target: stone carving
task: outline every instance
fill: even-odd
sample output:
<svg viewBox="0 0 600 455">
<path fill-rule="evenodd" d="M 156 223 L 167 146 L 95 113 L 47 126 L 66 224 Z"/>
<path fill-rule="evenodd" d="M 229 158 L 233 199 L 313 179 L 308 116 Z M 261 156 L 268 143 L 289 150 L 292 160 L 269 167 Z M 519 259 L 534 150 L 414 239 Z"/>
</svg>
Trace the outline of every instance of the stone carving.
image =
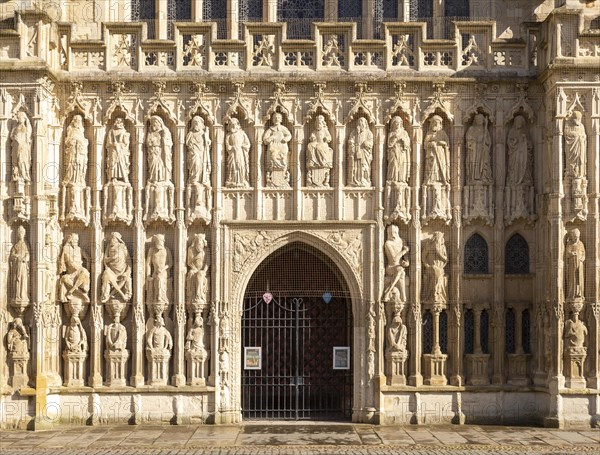
<svg viewBox="0 0 600 455">
<path fill-rule="evenodd" d="M 175 221 L 173 196 L 174 188 L 172 181 L 172 148 L 173 144 L 171 133 L 160 116 L 152 115 L 149 121 L 149 129 L 145 140 L 147 159 L 146 212 L 144 216 L 144 221 L 165 221 L 170 223 Z"/>
<path fill-rule="evenodd" d="M 14 388 L 26 386 L 29 380 L 28 373 L 28 362 L 30 355 L 30 342 L 29 329 L 23 323 L 21 318 L 17 317 L 12 322 L 9 330 L 7 334 L 6 339 L 9 361 L 12 365 L 11 378 L 11 383 Z"/>
<path fill-rule="evenodd" d="M 317 115 L 315 122 L 315 129 L 310 135 L 306 153 L 307 181 L 307 186 L 318 187 L 330 187 L 330 173 L 333 166 L 333 150 L 328 144 L 333 140 L 329 132 L 327 124 L 323 115 Z"/>
<path fill-rule="evenodd" d="M 89 142 L 85 135 L 85 131 L 82 115 L 76 113 L 73 117 L 67 129 L 64 147 L 64 175 L 61 183 L 62 187 L 62 206 L 61 219 L 68 222 L 77 221 L 84 223 L 86 226 L 89 222 L 90 206 L 90 189 L 87 185 L 88 155 Z"/>
<path fill-rule="evenodd" d="M 12 129 L 10 133 L 11 147 L 12 171 L 12 180 L 18 183 L 28 183 L 31 179 L 31 165 L 32 127 L 26 112 L 19 111 L 16 116 L 17 123 Z"/>
<path fill-rule="evenodd" d="M 348 186 L 363 187 L 367 187 L 371 185 L 371 165 L 373 157 L 374 138 L 366 118 L 360 117 L 355 131 L 352 132 L 348 144 Z"/>
<path fill-rule="evenodd" d="M 429 121 L 429 130 L 424 140 L 425 158 L 425 169 L 423 183 L 423 217 L 425 221 L 432 219 L 440 219 L 444 221 L 449 222 L 451 218 L 451 210 L 449 197 L 450 189 L 450 148 L 449 139 L 443 128 L 443 119 L 438 115 L 433 115 Z"/>
<path fill-rule="evenodd" d="M 260 251 L 264 245 L 273 240 L 268 232 L 263 230 L 261 231 L 249 233 L 244 235 L 237 232 L 234 237 L 234 247 L 233 268 L 235 272 L 240 272 L 244 264 L 250 257 Z"/>
<path fill-rule="evenodd" d="M 152 238 L 150 247 L 146 257 L 146 302 L 149 306 L 152 313 L 152 317 L 156 318 L 164 313 L 169 304 L 169 282 L 170 270 L 173 264 L 171 252 L 164 244 L 164 234 L 155 234 Z"/>
<path fill-rule="evenodd" d="M 203 310 L 207 303 L 208 291 L 208 282 L 207 273 L 209 265 L 209 258 L 208 245 L 205 234 L 201 233 L 195 235 L 190 245 L 187 250 L 187 259 L 186 263 L 188 268 L 186 280 L 186 289 L 187 301 L 196 306 L 198 311 Z"/>
<path fill-rule="evenodd" d="M 324 67 L 333 67 L 335 66 L 339 67 L 342 65 L 343 57 L 343 53 L 339 45 L 338 40 L 338 36 L 332 33 L 324 44 L 323 49 L 322 63 Z"/>
<path fill-rule="evenodd" d="M 578 352 L 585 351 L 585 347 L 584 345 L 586 336 L 588 335 L 588 331 L 583 321 L 579 320 L 579 312 L 572 312 L 571 319 L 565 321 L 564 335 L 565 349 L 570 352 Z"/>
<path fill-rule="evenodd" d="M 206 223 L 210 223 L 211 215 L 210 211 L 212 207 L 211 188 L 211 141 L 209 132 L 202 117 L 197 115 L 192 118 L 190 131 L 187 134 L 185 142 L 187 149 L 187 161 L 188 177 L 186 190 L 187 210 L 187 217 L 188 223 L 192 223 L 198 219 L 202 220 Z"/>
<path fill-rule="evenodd" d="M 533 213 L 533 200 L 534 196 L 533 179 L 533 144 L 528 133 L 525 116 L 517 115 L 514 119 L 513 124 L 507 136 L 507 154 L 508 160 L 506 178 L 505 213 L 505 221 L 509 223 L 518 218 L 530 219 Z"/>
<path fill-rule="evenodd" d="M 587 140 L 585 128 L 582 122 L 582 113 L 579 111 L 573 111 L 568 119 L 564 129 L 565 167 L 565 206 L 564 211 L 570 221 L 577 218 L 583 221 L 587 216 L 587 181 L 586 177 L 587 155 Z"/>
<path fill-rule="evenodd" d="M 577 388 L 581 389 L 586 388 L 586 382 L 584 372 L 585 361 L 587 354 L 587 349 L 585 346 L 585 341 L 588 334 L 588 330 L 584 322 L 579 319 L 579 308 L 576 308 L 571 314 L 571 318 L 565 321 L 563 337 L 564 336 L 565 377 L 566 378 L 565 385 L 568 388 Z"/>
<path fill-rule="evenodd" d="M 167 385 L 169 374 L 169 360 L 171 356 L 171 351 L 173 347 L 173 340 L 171 335 L 165 326 L 164 320 L 161 314 L 157 314 L 154 318 L 149 320 L 146 336 L 146 352 L 149 365 L 149 385 Z"/>
<path fill-rule="evenodd" d="M 59 267 L 58 300 L 65 304 L 70 317 L 77 315 L 83 317 L 85 307 L 90 301 L 89 295 L 90 285 L 90 273 L 84 266 L 83 262 L 84 258 L 88 259 L 87 254 L 79 247 L 79 236 L 75 232 L 68 235 L 59 258 Z"/>
<path fill-rule="evenodd" d="M 448 260 L 447 251 L 444 239 L 444 233 L 437 231 L 433 233 L 432 238 L 424 242 L 422 256 L 423 254 L 423 301 L 431 304 L 445 306 L 447 302 L 447 290 L 448 278 L 444 271 Z"/>
<path fill-rule="evenodd" d="M 568 233 L 564 256 L 565 284 L 565 301 L 583 300 L 585 296 L 584 289 L 584 284 L 585 270 L 584 265 L 586 253 L 583 243 L 580 239 L 580 233 L 579 229 L 575 228 Z"/>
<path fill-rule="evenodd" d="M 387 140 L 387 169 L 385 195 L 386 213 L 386 219 L 390 222 L 397 220 L 408 222 L 411 217 L 410 213 L 411 203 L 411 189 L 409 186 L 409 182 L 411 167 L 411 143 L 409 135 L 403 126 L 403 119 L 399 116 L 394 116 L 391 121 L 389 134 Z"/>
<path fill-rule="evenodd" d="M 253 56 L 254 66 L 260 66 L 271 67 L 273 64 L 273 58 L 275 55 L 275 50 L 273 42 L 274 35 L 263 35 L 261 40 L 254 46 Z"/>
<path fill-rule="evenodd" d="M 407 330 L 402 320 L 402 316 L 400 312 L 395 312 L 388 326 L 387 335 L 387 352 L 396 352 L 406 354 L 407 340 Z"/>
<path fill-rule="evenodd" d="M 208 352 L 205 347 L 204 336 L 204 324 L 202 314 L 196 314 L 191 328 L 190 328 L 186 337 L 185 352 L 187 363 L 187 379 L 189 385 L 205 385 L 206 369 L 205 365 L 208 358 Z"/>
<path fill-rule="evenodd" d="M 69 325 L 65 327 L 64 335 L 65 349 L 63 352 L 63 358 L 65 362 L 64 386 L 84 386 L 84 378 L 85 360 L 87 356 L 88 347 L 87 336 L 85 331 L 77 314 L 72 314 Z"/>
<path fill-rule="evenodd" d="M 465 162 L 466 176 L 466 185 L 463 193 L 464 199 L 463 217 L 467 220 L 481 218 L 485 220 L 491 225 L 493 221 L 493 180 L 491 162 L 491 138 L 488 126 L 488 119 L 483 113 L 475 113 L 472 124 L 467 130 L 465 138 L 466 146 L 466 158 Z"/>
<path fill-rule="evenodd" d="M 125 326 L 115 320 L 116 321 L 107 326 L 106 333 L 106 341 L 107 351 L 112 354 L 113 353 L 122 353 L 126 352 L 127 340 L 127 332 Z M 117 375 L 123 378 L 124 380 L 124 375 Z M 112 380 L 116 379 L 110 375 Z"/>
<path fill-rule="evenodd" d="M 123 118 L 117 118 L 112 129 L 108 132 L 106 142 L 106 156 L 107 164 L 106 168 L 107 182 L 104 186 L 104 221 L 120 221 L 130 224 L 133 217 L 132 213 L 133 207 L 133 193 L 129 178 L 130 172 L 130 134 L 125 128 L 125 123 Z"/>
<path fill-rule="evenodd" d="M 565 126 L 564 132 L 565 144 L 565 175 L 574 179 L 582 179 L 586 177 L 587 138 L 585 128 L 582 122 L 582 113 L 579 111 L 575 111 L 571 114 L 571 118 Z"/>
<path fill-rule="evenodd" d="M 25 239 L 26 230 L 23 226 L 19 226 L 17 230 L 17 242 L 12 246 L 9 256 L 9 277 L 8 275 L 9 304 L 16 309 L 19 317 L 22 317 L 25 310 L 30 305 L 29 288 L 29 282 L 30 254 L 28 245 Z"/>
<path fill-rule="evenodd" d="M 466 135 L 466 180 L 468 185 L 479 184 L 492 184 L 491 155 L 491 137 L 489 133 L 487 119 L 483 114 L 479 113 L 474 116 L 473 124 L 468 129 Z"/>
<path fill-rule="evenodd" d="M 404 257 L 408 252 L 408 248 L 403 242 L 399 235 L 399 228 L 395 225 L 390 225 L 387 229 L 388 238 L 384 245 L 384 250 L 387 263 L 385 274 L 385 286 L 383 294 L 383 301 L 388 302 L 403 304 L 407 303 L 406 284 L 406 269 L 409 265 L 408 261 Z"/>
<path fill-rule="evenodd" d="M 231 118 L 228 125 L 229 132 L 226 136 L 225 141 L 225 148 L 227 159 L 227 173 L 226 186 L 234 188 L 246 188 L 250 186 L 249 179 L 249 153 L 251 145 L 248 136 L 241 128 L 238 118 Z"/>
<path fill-rule="evenodd" d="M 266 167 L 266 176 L 267 186 L 288 188 L 290 186 L 289 182 L 290 178 L 289 167 L 289 151 L 288 144 L 291 140 L 292 136 L 288 128 L 282 124 L 282 115 L 276 111 L 272 116 L 271 125 L 263 134 L 263 143 L 267 146 Z"/>
<path fill-rule="evenodd" d="M 108 244 L 104 253 L 103 263 L 105 267 L 102 277 L 102 283 L 101 302 L 105 303 L 110 301 L 129 302 L 132 295 L 132 284 L 131 263 L 128 251 L 124 241 L 119 233 L 114 232 L 109 235 Z"/>
</svg>

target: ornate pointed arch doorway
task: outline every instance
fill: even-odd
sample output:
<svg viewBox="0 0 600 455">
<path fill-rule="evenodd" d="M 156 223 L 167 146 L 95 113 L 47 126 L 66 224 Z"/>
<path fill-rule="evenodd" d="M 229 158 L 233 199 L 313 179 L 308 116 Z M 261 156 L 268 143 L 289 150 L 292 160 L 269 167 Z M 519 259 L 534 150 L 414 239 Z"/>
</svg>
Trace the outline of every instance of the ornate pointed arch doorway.
<svg viewBox="0 0 600 455">
<path fill-rule="evenodd" d="M 242 323 L 242 412 L 244 419 L 335 420 L 350 420 L 352 412 L 352 318 L 350 295 L 343 277 L 336 265 L 324 254 L 312 246 L 299 242 L 294 242 L 276 251 L 261 264 L 254 273 L 245 292 Z"/>
</svg>

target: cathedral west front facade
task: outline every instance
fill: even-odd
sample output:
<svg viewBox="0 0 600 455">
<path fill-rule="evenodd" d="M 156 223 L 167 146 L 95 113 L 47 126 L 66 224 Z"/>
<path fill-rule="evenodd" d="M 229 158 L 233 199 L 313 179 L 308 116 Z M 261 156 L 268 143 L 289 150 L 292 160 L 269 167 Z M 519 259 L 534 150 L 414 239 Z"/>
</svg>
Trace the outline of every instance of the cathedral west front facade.
<svg viewBox="0 0 600 455">
<path fill-rule="evenodd" d="M 67 424 L 237 423 L 253 419 L 348 420 L 381 424 L 491 423 L 504 425 L 597 426 L 600 419 L 600 36 L 598 2 L 501 0 L 497 2 L 228 0 L 98 2 L 97 1 L 2 3 L 0 30 L 0 177 L 2 259 L 0 270 L 0 426 L 37 429 Z"/>
</svg>

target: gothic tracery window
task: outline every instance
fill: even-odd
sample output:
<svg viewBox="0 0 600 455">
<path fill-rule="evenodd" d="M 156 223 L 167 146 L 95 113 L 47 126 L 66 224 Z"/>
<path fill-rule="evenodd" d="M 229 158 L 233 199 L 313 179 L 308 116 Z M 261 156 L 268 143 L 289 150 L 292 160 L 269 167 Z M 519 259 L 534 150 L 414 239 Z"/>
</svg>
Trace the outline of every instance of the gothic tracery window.
<svg viewBox="0 0 600 455">
<path fill-rule="evenodd" d="M 469 274 L 488 274 L 488 247 L 486 241 L 478 234 L 473 234 L 466 243 L 464 249 L 464 273 Z"/>
<path fill-rule="evenodd" d="M 287 32 L 288 38 L 295 39 L 303 39 L 310 38 L 312 31 L 312 22 L 324 20 L 324 0 L 278 0 L 278 7 L 277 12 L 278 18 L 278 22 L 287 22 Z"/>
<path fill-rule="evenodd" d="M 514 234 L 508 241 L 505 248 L 505 274 L 529 274 L 529 249 L 527 241 L 519 234 Z"/>
</svg>

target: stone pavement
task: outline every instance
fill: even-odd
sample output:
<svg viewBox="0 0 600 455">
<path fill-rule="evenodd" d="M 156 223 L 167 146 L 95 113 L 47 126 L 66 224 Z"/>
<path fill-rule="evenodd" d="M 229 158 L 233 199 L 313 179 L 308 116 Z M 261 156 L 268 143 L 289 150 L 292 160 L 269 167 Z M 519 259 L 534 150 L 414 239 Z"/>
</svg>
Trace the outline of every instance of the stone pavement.
<svg viewBox="0 0 600 455">
<path fill-rule="evenodd" d="M 269 423 L 257 422 L 234 426 L 158 426 L 154 425 L 128 426 L 84 426 L 37 432 L 17 430 L 3 430 L 0 437 L 0 454 L 150 454 L 363 454 L 368 455 L 391 454 L 483 454 L 488 455 L 505 453 L 524 454 L 576 454 L 587 453 L 600 454 L 600 429 L 592 429 L 579 431 L 524 427 L 464 426 L 427 426 L 391 427 L 344 423 Z"/>
</svg>

